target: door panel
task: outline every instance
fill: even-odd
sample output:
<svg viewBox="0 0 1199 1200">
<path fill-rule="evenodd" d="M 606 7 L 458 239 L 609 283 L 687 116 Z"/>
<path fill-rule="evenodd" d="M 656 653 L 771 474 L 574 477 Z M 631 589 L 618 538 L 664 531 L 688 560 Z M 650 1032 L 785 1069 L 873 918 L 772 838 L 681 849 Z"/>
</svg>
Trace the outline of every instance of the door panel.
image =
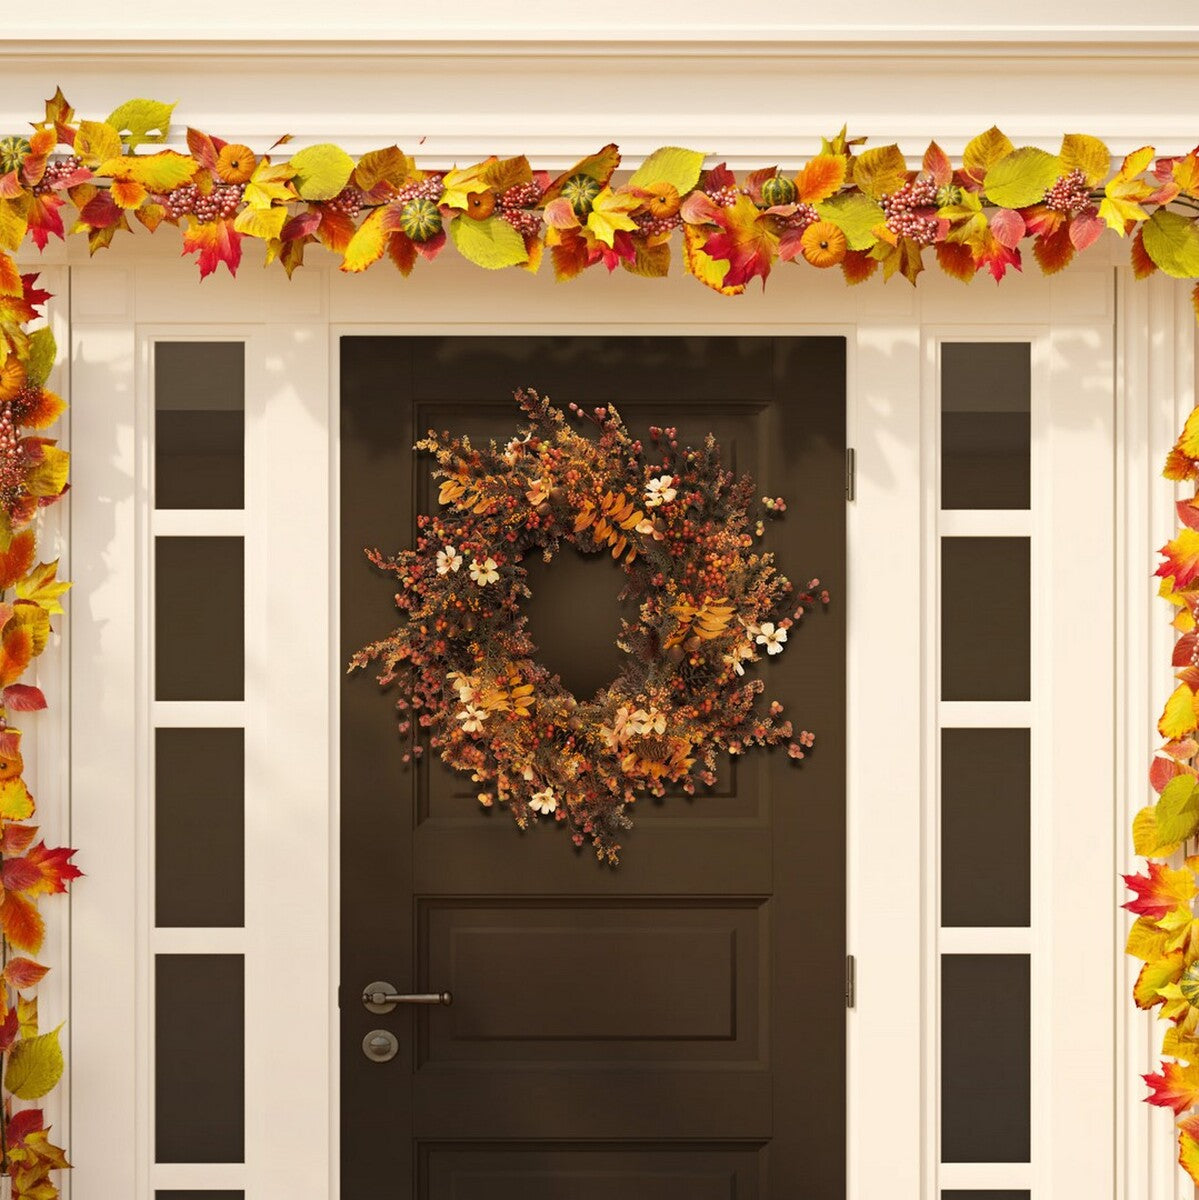
<svg viewBox="0 0 1199 1200">
<path fill-rule="evenodd" d="M 778 750 L 726 765 L 712 794 L 639 801 L 618 868 L 604 867 L 550 823 L 521 833 L 505 812 L 481 809 L 467 780 L 434 761 L 404 768 L 394 712 L 369 675 L 348 677 L 342 695 L 343 1190 L 346 1195 L 385 1182 L 388 1196 L 456 1200 L 472 1197 L 739 1196 L 740 1200 L 844 1192 L 844 343 L 839 339 L 729 338 L 342 338 L 342 656 L 395 625 L 392 588 L 361 556 L 366 545 L 390 552 L 413 543 L 414 513 L 436 508 L 428 464 L 410 449 L 429 427 L 507 441 L 519 424 L 512 388 L 533 385 L 562 405 L 615 402 L 634 431 L 673 423 L 682 442 L 715 434 L 731 468 L 754 473 L 763 495 L 785 495 L 788 515 L 770 526 L 765 544 L 797 580 L 819 574 L 835 601 L 795 630 L 787 654 L 760 667 L 768 688 L 800 727 L 817 730 L 818 748 L 799 766 Z M 534 575 L 530 622 L 567 686 L 582 690 L 613 676 L 620 576 L 602 557 L 573 562 L 566 551 Z M 404 990 L 452 990 L 454 1006 L 369 1015 L 359 1001 L 363 985 L 380 978 Z M 375 1027 L 395 1033 L 400 1053 L 385 1065 L 366 1060 L 360 1042 Z"/>
</svg>

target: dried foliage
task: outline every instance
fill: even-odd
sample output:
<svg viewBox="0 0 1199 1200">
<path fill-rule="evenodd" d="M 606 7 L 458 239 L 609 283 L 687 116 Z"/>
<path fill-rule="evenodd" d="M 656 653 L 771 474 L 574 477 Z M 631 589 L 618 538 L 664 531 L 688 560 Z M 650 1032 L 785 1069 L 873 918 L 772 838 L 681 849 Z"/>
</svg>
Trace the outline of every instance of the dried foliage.
<svg viewBox="0 0 1199 1200">
<path fill-rule="evenodd" d="M 370 560 L 396 577 L 402 626 L 355 655 L 350 669 L 378 662 L 380 683 L 399 688 L 400 731 L 413 736 L 418 757 L 423 736 L 447 764 L 470 775 L 482 805 L 506 804 L 521 828 L 543 815 L 568 824 L 576 845 L 591 841 L 599 858 L 615 863 L 638 796 L 663 796 L 672 785 L 689 794 L 715 782 L 718 754 L 783 743 L 797 760 L 814 740 L 806 731 L 796 737 L 779 704 L 757 711 L 763 680 L 746 675 L 745 665 L 780 652 L 807 607 L 828 599 L 815 578 L 798 595 L 768 554 L 753 550 L 763 524 L 753 517 L 754 482 L 723 469 L 713 437 L 700 448 L 680 447 L 674 429 L 653 429 L 648 447 L 632 438 L 613 407 L 594 411 L 594 437 L 574 428 L 565 414 L 532 391 L 516 393 L 530 424 L 505 446 L 476 447 L 466 438 L 432 432 L 417 445 L 437 458 L 442 511 L 419 517 L 416 547 L 390 558 L 371 550 Z M 618 559 L 626 575 L 622 598 L 636 605 L 637 617 L 625 620 L 617 643 L 627 657 L 621 674 L 592 697 L 574 697 L 538 659 L 521 604 L 530 595 L 522 562 L 533 553 L 550 562 L 563 543 Z M 786 505 L 772 498 L 767 510 L 779 514 Z"/>
</svg>

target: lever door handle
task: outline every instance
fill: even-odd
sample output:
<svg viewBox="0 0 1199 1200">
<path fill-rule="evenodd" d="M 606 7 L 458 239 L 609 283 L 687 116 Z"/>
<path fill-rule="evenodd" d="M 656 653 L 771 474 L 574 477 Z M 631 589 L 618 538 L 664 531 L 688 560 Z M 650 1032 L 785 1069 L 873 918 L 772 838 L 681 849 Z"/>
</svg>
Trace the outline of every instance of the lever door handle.
<svg viewBox="0 0 1199 1200">
<path fill-rule="evenodd" d="M 449 991 L 425 993 L 397 993 L 393 985 L 385 981 L 376 981 L 367 985 L 362 994 L 362 1000 L 365 1008 L 372 1013 L 382 1014 L 389 1013 L 400 1004 L 437 1006 L 442 1005 L 449 1006 L 452 1002 L 452 995 Z"/>
</svg>

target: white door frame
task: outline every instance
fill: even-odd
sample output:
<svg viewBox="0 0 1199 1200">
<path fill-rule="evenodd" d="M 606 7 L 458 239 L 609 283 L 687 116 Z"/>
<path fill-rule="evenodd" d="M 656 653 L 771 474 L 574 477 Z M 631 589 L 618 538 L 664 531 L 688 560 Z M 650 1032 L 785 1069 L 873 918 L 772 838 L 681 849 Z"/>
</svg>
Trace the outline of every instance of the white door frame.
<svg viewBox="0 0 1199 1200">
<path fill-rule="evenodd" d="M 936 528 L 931 350 L 935 338 L 1024 332 L 1039 339 L 1038 369 L 1070 420 L 1037 433 L 1038 452 L 1065 461 L 1112 462 L 1112 432 L 1102 417 L 1105 376 L 1093 364 L 1114 319 L 1113 271 L 1076 266 L 1058 279 L 1016 278 L 987 291 L 925 276 L 916 292 L 900 281 L 847 290 L 840 279 L 780 271 L 766 294 L 724 300 L 683 279 L 584 278 L 567 288 L 521 275 L 486 276 L 449 260 L 406 284 L 384 267 L 352 280 L 318 262 L 289 282 L 245 264 L 237 283 L 218 278 L 202 284 L 159 243 L 71 265 L 74 601 L 72 608 L 72 832 L 88 874 L 72 900 L 72 1128 L 75 1200 L 150 1199 L 154 1187 L 242 1187 L 256 1200 L 336 1192 L 336 834 L 336 679 L 319 695 L 310 687 L 336 658 L 336 592 L 332 552 L 336 529 L 336 339 L 342 333 L 596 332 L 834 334 L 848 337 L 848 442 L 857 450 L 857 499 L 849 508 L 848 950 L 858 958 L 857 1006 L 848 1019 L 849 1171 L 853 1199 L 935 1196 L 935 1030 L 926 1019 L 938 937 L 930 866 L 935 657 L 930 586 Z M 247 864 L 270 842 L 288 868 L 269 877 L 248 871 L 246 933 L 149 930 L 148 602 L 148 341 L 155 336 L 248 336 L 258 349 L 247 368 Z M 247 953 L 247 1164 L 231 1168 L 150 1167 L 149 954 L 154 950 L 218 947 Z M 1138 1181 L 1149 1167 L 1126 1077 L 1116 1086 L 1113 1035 L 1128 994 L 1114 983 L 1089 1010 L 1052 1025 L 1068 1041 L 1037 1094 L 1034 1194 L 1113 1196 L 1114 1159 L 1123 1163 L 1120 1196 L 1162 1200 Z M 1115 627 L 1103 595 L 1079 613 L 1076 580 L 1104 563 L 1114 575 L 1115 522 L 1080 520 L 1074 478 L 1057 476 L 1043 500 L 1040 532 L 1056 549 L 1044 562 L 1052 597 L 1037 636 L 1054 658 L 1056 676 L 1095 695 L 1113 696 L 1115 660 L 1092 652 Z M 1043 875 L 1037 899 L 1058 905 L 1060 920 L 1033 937 L 1047 969 L 1035 977 L 1051 1013 L 1063 1014 L 1084 979 L 1115 978 L 1115 821 L 1096 821 L 1099 849 L 1078 872 Z M 1047 855 L 1078 854 L 1070 805 L 1092 823 L 1115 804 L 1111 756 L 1084 762 L 1058 751 L 1071 713 L 1064 685 L 1045 689 L 1046 771 L 1060 810 L 1045 828 Z M 295 696 L 307 696 L 304 761 L 280 765 L 273 749 L 294 735 Z M 1003 1169 L 941 1179 L 948 1186 L 1028 1186 Z M 1127 370 L 1121 378 L 1126 426 L 1150 393 Z M 301 604 L 277 565 L 303 557 L 311 569 Z M 1143 664 L 1145 622 L 1125 625 L 1125 662 Z M 1181 351 L 1172 378 L 1176 405 L 1189 405 L 1194 389 Z M 1121 1144 L 1084 1160 L 1078 1139 L 1100 1142 L 1119 1121 Z M 1125 505 L 1137 506 L 1147 487 L 1123 459 Z M 1115 497 L 1099 477 L 1095 514 L 1113 512 Z M 1147 327 L 1122 328 L 1124 362 Z M 309 633 L 279 654 L 288 623 Z M 1126 738 L 1129 791 L 1138 749 Z M 1141 1059 L 1128 1047 L 1118 1060 L 1129 1073 Z M 315 819 L 330 843 L 310 836 Z"/>
</svg>

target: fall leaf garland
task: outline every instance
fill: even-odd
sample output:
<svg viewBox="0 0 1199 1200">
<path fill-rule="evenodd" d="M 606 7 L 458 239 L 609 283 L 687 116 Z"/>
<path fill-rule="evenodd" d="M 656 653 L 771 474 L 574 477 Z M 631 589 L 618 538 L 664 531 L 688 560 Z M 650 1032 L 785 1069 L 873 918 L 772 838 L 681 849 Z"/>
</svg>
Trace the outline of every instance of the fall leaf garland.
<svg viewBox="0 0 1199 1200">
<path fill-rule="evenodd" d="M 69 455 L 41 431 L 54 423 L 66 405 L 46 385 L 57 351 L 50 329 L 27 330 L 50 295 L 36 286 L 36 276 L 5 273 L 7 258 L 0 256 L 0 837 L 0 1056 L 3 1066 L 0 1112 L 0 1172 L 11 1177 L 14 1200 L 52 1200 L 60 1194 L 49 1173 L 69 1165 L 61 1149 L 50 1140 L 41 1107 L 27 1105 L 51 1092 L 64 1072 L 58 1029 L 40 1031 L 35 990 L 49 968 L 35 961 L 44 937 L 44 923 L 37 906 L 41 895 L 60 893 L 81 873 L 71 862 L 74 850 L 47 847 L 33 824 L 36 804 L 25 782 L 20 730 L 9 723 L 11 715 L 44 710 L 47 701 L 39 687 L 23 681 L 49 641 L 52 617 L 62 614 L 61 598 L 70 584 L 57 578 L 57 563 L 39 561 L 36 522 L 39 511 L 66 492 Z"/>
<path fill-rule="evenodd" d="M 1021 270 L 1027 246 L 1043 273 L 1056 274 L 1109 230 L 1130 239 L 1130 257 L 1137 278 L 1156 272 L 1199 281 L 1199 147 L 1182 156 L 1160 156 L 1148 145 L 1129 154 L 1113 172 L 1109 148 L 1090 134 L 1066 134 L 1057 152 L 1014 144 L 994 126 L 969 141 L 957 168 L 934 141 L 913 171 L 897 144 L 869 148 L 842 130 L 795 172 L 769 166 L 738 177 L 723 164 L 705 167 L 705 153 L 669 146 L 652 152 L 625 183 L 616 180 L 620 151 L 611 143 L 559 175 L 533 168 L 525 157 L 491 158 L 465 167 L 421 168 L 394 144 L 354 158 L 332 143 L 309 146 L 289 156 L 255 150 L 188 127 L 186 151 L 145 148 L 168 140 L 174 106 L 140 98 L 121 105 L 104 121 L 80 120 L 59 89 L 29 133 L 0 137 L 0 256 L 16 251 L 27 236 L 41 249 L 52 234 L 84 233 L 93 252 L 109 245 L 133 218 L 151 231 L 174 224 L 204 277 L 222 265 L 236 274 L 247 237 L 264 243 L 266 263 L 279 262 L 289 275 L 303 263 L 306 246 L 320 244 L 341 258 L 341 271 L 360 273 L 386 257 L 405 275 L 452 243 L 459 254 L 481 268 L 538 270 L 547 254 L 559 281 L 598 265 L 650 277 L 667 275 L 677 239 L 685 272 L 724 295 L 740 294 L 755 278 L 764 283 L 778 261 L 840 269 L 849 284 L 900 274 L 914 284 L 928 262 L 966 283 L 983 270 L 999 281 L 1009 269 Z"/>
<path fill-rule="evenodd" d="M 689 794 L 716 781 L 717 755 L 785 743 L 792 758 L 802 759 L 815 738 L 807 730 L 796 735 L 777 701 L 757 712 L 763 680 L 746 676 L 746 664 L 781 653 L 791 630 L 809 607 L 829 599 L 815 578 L 798 591 L 775 568 L 772 555 L 753 550 L 764 523 L 751 517 L 754 482 L 723 469 L 713 437 L 700 448 L 679 446 L 674 429 L 651 429 L 647 446 L 631 436 L 614 408 L 570 412 L 595 424 L 598 436 L 584 436 L 547 400 L 530 391 L 515 395 L 530 424 L 503 448 L 432 432 L 416 446 L 436 456 L 441 512 L 419 517 L 416 547 L 389 558 L 371 550 L 370 561 L 396 577 L 403 626 L 355 654 L 350 670 L 378 662 L 380 683 L 399 690 L 400 730 L 415 742 L 406 760 L 423 752 L 418 733 L 452 767 L 471 776 L 481 805 L 505 804 L 521 828 L 545 816 L 568 825 L 575 845 L 591 842 L 599 859 L 616 863 L 631 806 L 643 795 L 662 796 L 671 785 Z M 535 553 L 550 561 L 563 543 L 620 561 L 626 578 L 622 598 L 636 605 L 637 617 L 624 620 L 617 644 L 628 656 L 622 673 L 590 698 L 577 698 L 538 660 L 521 608 L 529 593 L 523 559 Z M 775 497 L 763 507 L 780 515 L 786 505 Z"/>
</svg>

